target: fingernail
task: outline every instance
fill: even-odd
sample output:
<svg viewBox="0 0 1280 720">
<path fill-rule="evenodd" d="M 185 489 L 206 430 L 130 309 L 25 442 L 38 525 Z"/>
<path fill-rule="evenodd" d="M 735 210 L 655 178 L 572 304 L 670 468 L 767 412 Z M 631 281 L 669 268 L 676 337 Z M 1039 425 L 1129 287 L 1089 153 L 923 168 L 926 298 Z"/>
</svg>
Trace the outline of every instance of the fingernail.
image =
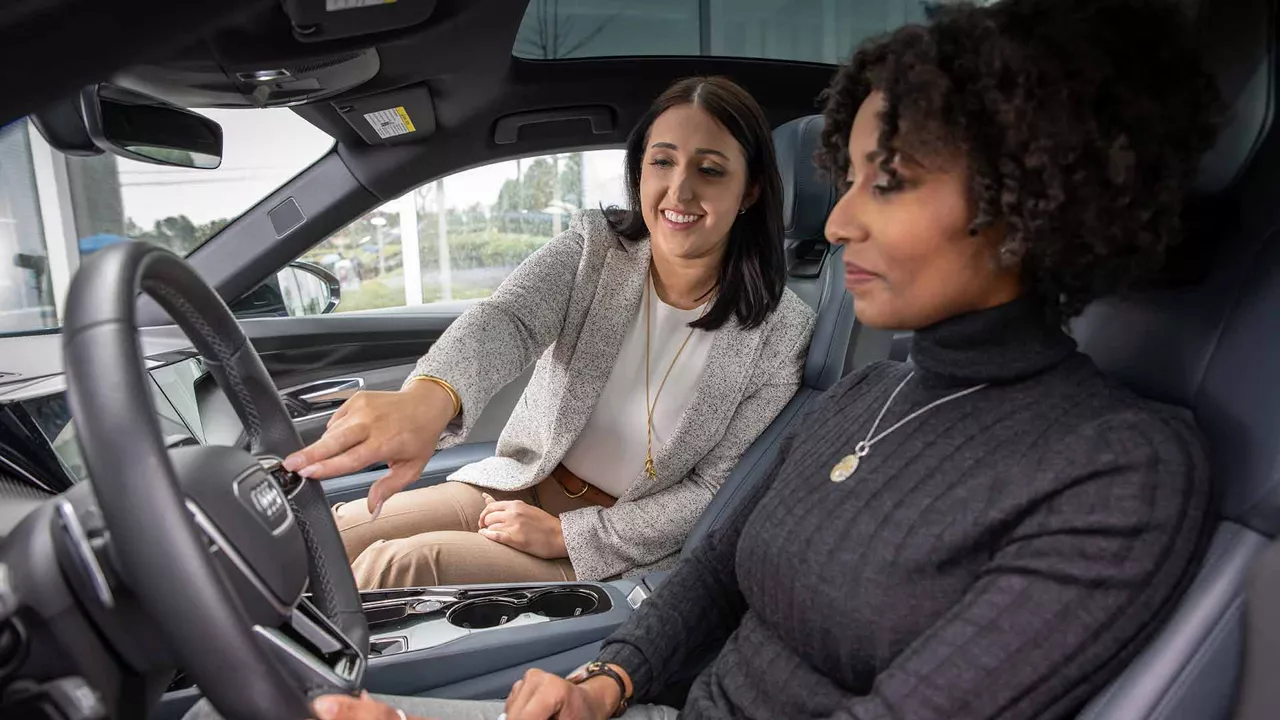
<svg viewBox="0 0 1280 720">
<path fill-rule="evenodd" d="M 374 507 L 371 513 L 370 521 L 376 520 L 379 516 L 383 508 L 383 501 L 378 501 Z"/>
<path fill-rule="evenodd" d="M 298 474 L 304 478 L 311 478 L 317 471 L 317 465 L 310 465 L 298 471 Z"/>
<path fill-rule="evenodd" d="M 291 472 L 295 472 L 304 466 L 305 459 L 297 453 L 289 456 L 284 460 L 283 465 L 285 469 Z"/>
<path fill-rule="evenodd" d="M 323 696 L 314 701 L 313 708 L 319 720 L 330 720 L 337 717 L 339 709 L 339 704 L 336 698 L 329 696 Z"/>
</svg>

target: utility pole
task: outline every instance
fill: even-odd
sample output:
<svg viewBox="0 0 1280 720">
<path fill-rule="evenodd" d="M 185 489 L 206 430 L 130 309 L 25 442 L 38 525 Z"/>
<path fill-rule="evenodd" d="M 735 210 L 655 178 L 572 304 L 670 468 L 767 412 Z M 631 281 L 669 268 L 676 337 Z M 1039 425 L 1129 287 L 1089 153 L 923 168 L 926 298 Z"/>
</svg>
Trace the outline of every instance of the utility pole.
<svg viewBox="0 0 1280 720">
<path fill-rule="evenodd" d="M 423 292 L 421 272 L 421 259 L 417 204 L 415 195 L 417 191 L 404 194 L 397 202 L 400 222 L 401 247 L 405 297 L 406 306 L 416 306 L 423 304 Z"/>
<path fill-rule="evenodd" d="M 442 300 L 449 301 L 453 299 L 451 269 L 451 263 L 448 240 L 447 211 L 445 192 L 445 182 L 443 178 L 436 182 L 436 191 L 438 222 L 437 242 Z"/>
<path fill-rule="evenodd" d="M 552 236 L 557 237 L 561 232 L 563 208 L 559 166 L 559 154 L 552 154 L 553 170 L 553 190 L 552 203 L 553 231 Z"/>
</svg>

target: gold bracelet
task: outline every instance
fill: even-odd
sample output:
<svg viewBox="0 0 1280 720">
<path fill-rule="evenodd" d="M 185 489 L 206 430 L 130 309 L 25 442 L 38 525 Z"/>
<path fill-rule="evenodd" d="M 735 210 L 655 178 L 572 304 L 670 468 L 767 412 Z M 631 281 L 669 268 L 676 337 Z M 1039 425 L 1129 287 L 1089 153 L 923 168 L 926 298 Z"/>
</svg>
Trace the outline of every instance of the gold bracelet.
<svg viewBox="0 0 1280 720">
<path fill-rule="evenodd" d="M 416 375 L 409 379 L 408 384 L 421 380 L 431 382 L 443 388 L 449 395 L 453 403 L 454 408 L 452 417 L 456 417 L 462 412 L 462 402 L 459 393 L 455 390 L 451 384 L 441 378 L 428 375 Z"/>
</svg>

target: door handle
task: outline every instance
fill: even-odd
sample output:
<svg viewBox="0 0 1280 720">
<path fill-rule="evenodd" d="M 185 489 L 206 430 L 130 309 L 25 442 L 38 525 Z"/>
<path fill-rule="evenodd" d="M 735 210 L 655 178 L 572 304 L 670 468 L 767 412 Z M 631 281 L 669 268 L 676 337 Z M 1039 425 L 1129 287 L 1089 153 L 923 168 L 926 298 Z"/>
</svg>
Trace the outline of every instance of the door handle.
<svg viewBox="0 0 1280 720">
<path fill-rule="evenodd" d="M 523 127 L 540 123 L 586 120 L 590 123 L 591 132 L 595 135 L 609 134 L 614 131 L 613 110 L 607 106 L 579 106 L 515 113 L 499 118 L 495 126 L 493 140 L 495 144 L 509 144 L 517 142 L 519 138 L 519 130 Z"/>
<path fill-rule="evenodd" d="M 310 419 L 332 413 L 344 402 L 363 389 L 365 383 L 362 377 L 332 379 L 315 382 L 289 389 L 281 394 L 282 398 L 291 418 L 297 421 Z"/>
<path fill-rule="evenodd" d="M 363 378 L 347 378 L 309 384 L 295 390 L 299 399 L 312 404 L 320 404 L 345 401 L 364 388 L 364 382 Z"/>
</svg>

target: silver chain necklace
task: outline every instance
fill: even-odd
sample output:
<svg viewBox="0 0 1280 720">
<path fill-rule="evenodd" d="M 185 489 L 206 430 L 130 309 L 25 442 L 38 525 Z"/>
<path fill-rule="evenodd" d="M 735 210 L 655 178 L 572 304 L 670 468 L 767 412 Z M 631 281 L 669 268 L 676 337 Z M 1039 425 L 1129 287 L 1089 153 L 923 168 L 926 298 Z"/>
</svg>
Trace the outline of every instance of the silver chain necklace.
<svg viewBox="0 0 1280 720">
<path fill-rule="evenodd" d="M 881 410 L 864 440 L 856 445 L 853 453 L 844 457 L 830 470 L 830 481 L 837 483 L 842 482 L 852 476 L 857 470 L 862 458 L 868 455 L 874 444 L 915 418 L 936 407 L 987 387 L 988 383 L 977 385 L 935 401 L 908 415 L 880 434 L 874 434 L 884 416 L 898 394 L 914 375 L 914 370 L 895 389 Z"/>
</svg>

